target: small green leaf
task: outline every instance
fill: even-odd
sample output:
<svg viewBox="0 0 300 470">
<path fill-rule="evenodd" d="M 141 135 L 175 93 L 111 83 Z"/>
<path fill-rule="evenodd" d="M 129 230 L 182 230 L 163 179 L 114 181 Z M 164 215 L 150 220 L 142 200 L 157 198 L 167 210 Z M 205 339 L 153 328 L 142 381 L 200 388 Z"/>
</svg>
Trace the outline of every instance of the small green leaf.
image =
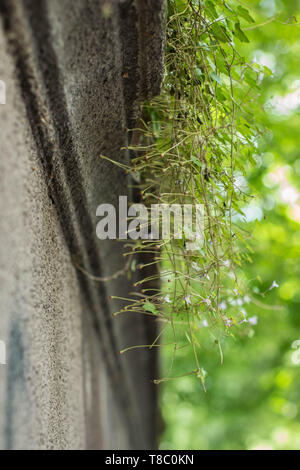
<svg viewBox="0 0 300 470">
<path fill-rule="evenodd" d="M 238 15 L 240 16 L 248 22 L 251 23 L 255 23 L 255 21 L 251 16 L 248 10 L 242 7 L 243 6 L 238 6 L 237 11 Z"/>
<path fill-rule="evenodd" d="M 158 314 L 159 313 L 154 304 L 147 300 L 144 304 L 143 307 L 145 311 L 155 314 Z"/>
<path fill-rule="evenodd" d="M 191 156 L 191 160 L 192 160 L 194 164 L 200 168 L 202 167 L 202 165 L 201 161 L 194 156 Z"/>
<path fill-rule="evenodd" d="M 207 60 L 211 67 L 213 71 L 216 71 L 216 66 L 212 59 L 208 56 L 207 55 Z"/>
<path fill-rule="evenodd" d="M 219 23 L 215 23 L 211 25 L 211 28 L 213 32 L 215 37 L 221 42 L 230 42 L 230 37 L 228 36 L 226 28 L 222 25 L 217 24 Z"/>
<path fill-rule="evenodd" d="M 214 5 L 212 1 L 208 1 L 206 5 L 206 8 L 208 12 L 210 17 L 214 19 L 218 17 L 218 15 Z"/>
<path fill-rule="evenodd" d="M 272 76 L 273 74 L 272 70 L 271 70 L 266 66 L 263 67 L 265 75 L 268 76 Z"/>
<path fill-rule="evenodd" d="M 210 73 L 211 78 L 221 85 L 223 84 L 221 78 L 213 72 Z"/>
<path fill-rule="evenodd" d="M 235 32 L 234 30 L 236 37 L 242 42 L 250 43 L 248 42 L 250 42 L 246 35 L 245 34 L 242 30 L 239 22 L 238 22 L 236 23 L 235 24 Z"/>
<path fill-rule="evenodd" d="M 197 67 L 195 69 L 195 75 L 198 81 L 199 79 L 200 81 L 203 80 L 203 75 L 204 75 L 201 69 Z"/>
</svg>

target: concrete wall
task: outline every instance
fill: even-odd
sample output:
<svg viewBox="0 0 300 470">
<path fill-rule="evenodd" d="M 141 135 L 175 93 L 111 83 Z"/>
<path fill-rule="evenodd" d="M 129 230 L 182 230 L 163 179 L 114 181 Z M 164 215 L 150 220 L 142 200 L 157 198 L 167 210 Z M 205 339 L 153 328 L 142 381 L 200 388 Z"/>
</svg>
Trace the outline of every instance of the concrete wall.
<svg viewBox="0 0 300 470">
<path fill-rule="evenodd" d="M 123 247 L 118 241 L 99 241 L 96 237 L 96 207 L 103 202 L 116 203 L 120 194 L 132 197 L 128 188 L 129 181 L 123 171 L 98 157 L 101 153 L 121 162 L 128 162 L 128 153 L 119 149 L 129 143 L 127 128 L 134 125 L 139 114 L 139 102 L 159 92 L 162 76 L 163 46 L 163 0 L 0 0 L 0 79 L 6 84 L 6 104 L 0 104 L 0 340 L 5 341 L 7 349 L 7 365 L 0 365 L 0 449 L 100 449 L 155 448 L 156 410 L 156 391 L 151 381 L 156 373 L 156 355 L 150 351 L 133 352 L 120 356 L 118 351 L 127 346 L 148 343 L 155 337 L 155 327 L 145 317 L 129 315 L 114 320 L 111 313 L 120 307 L 119 302 L 109 300 L 110 294 L 127 297 L 134 279 L 125 274 L 107 283 L 92 281 L 75 267 L 76 263 L 96 276 L 109 276 L 124 266 Z"/>
</svg>

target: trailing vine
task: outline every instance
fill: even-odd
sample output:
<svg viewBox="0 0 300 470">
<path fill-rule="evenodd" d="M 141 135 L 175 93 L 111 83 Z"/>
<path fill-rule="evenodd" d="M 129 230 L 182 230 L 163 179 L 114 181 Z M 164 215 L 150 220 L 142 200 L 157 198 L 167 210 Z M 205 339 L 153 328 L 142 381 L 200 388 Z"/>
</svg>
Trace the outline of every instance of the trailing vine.
<svg viewBox="0 0 300 470">
<path fill-rule="evenodd" d="M 222 344 L 226 336 L 250 332 L 256 318 L 249 319 L 243 306 L 252 300 L 243 281 L 242 263 L 251 261 L 251 249 L 248 243 L 249 235 L 242 222 L 242 207 L 253 195 L 244 177 L 255 162 L 256 139 L 259 132 L 251 105 L 257 99 L 261 74 L 271 73 L 266 67 L 247 63 L 239 51 L 239 42 L 249 42 L 242 25 L 255 22 L 241 1 L 168 0 L 167 38 L 164 87 L 160 96 L 144 106 L 143 137 L 139 144 L 129 147 L 136 155 L 127 170 L 139 175 L 142 182 L 139 186 L 143 202 L 149 206 L 154 203 L 177 204 L 202 204 L 204 208 L 204 240 L 193 250 L 187 250 L 188 232 L 184 239 L 154 240 L 136 240 L 132 248 L 135 252 L 152 251 L 155 263 L 160 266 L 161 289 L 156 292 L 143 290 L 143 295 L 133 299 L 117 314 L 132 311 L 152 316 L 162 326 L 154 344 L 137 346 L 151 348 L 164 345 L 164 334 L 169 328 L 173 339 L 168 346 L 173 348 L 171 364 L 164 378 L 156 381 L 171 380 L 172 376 L 172 365 L 178 351 L 189 346 L 193 350 L 194 362 L 186 373 L 197 376 L 204 387 L 206 373 L 201 364 L 201 356 L 208 343 L 218 348 L 223 362 Z M 154 278 L 146 277 L 137 284 L 142 286 Z"/>
</svg>

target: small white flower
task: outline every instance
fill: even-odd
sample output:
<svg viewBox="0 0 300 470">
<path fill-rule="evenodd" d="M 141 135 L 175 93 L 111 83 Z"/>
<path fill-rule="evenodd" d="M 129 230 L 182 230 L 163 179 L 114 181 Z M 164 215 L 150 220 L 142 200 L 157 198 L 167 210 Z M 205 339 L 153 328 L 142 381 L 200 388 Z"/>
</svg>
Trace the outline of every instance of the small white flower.
<svg viewBox="0 0 300 470">
<path fill-rule="evenodd" d="M 226 323 L 227 327 L 231 327 L 232 325 L 232 320 L 230 319 L 226 319 Z"/>
<path fill-rule="evenodd" d="M 245 303 L 250 303 L 251 302 L 251 298 L 247 295 L 245 295 L 244 300 Z"/>
<path fill-rule="evenodd" d="M 207 304 L 209 307 L 211 304 L 211 302 L 209 298 L 205 298 L 207 299 L 203 299 L 203 302 Z"/>
<path fill-rule="evenodd" d="M 190 295 L 189 295 L 187 296 L 186 296 L 184 300 L 185 300 L 186 304 L 191 304 Z"/>
<path fill-rule="evenodd" d="M 225 301 L 221 301 L 220 305 L 219 306 L 220 310 L 225 310 L 227 307 L 227 305 Z"/>
<path fill-rule="evenodd" d="M 257 316 L 253 316 L 252 318 L 251 316 L 248 320 L 251 325 L 257 325 L 258 321 L 258 317 Z"/>
<path fill-rule="evenodd" d="M 230 264 L 229 260 L 225 260 L 223 264 L 225 265 L 223 266 L 229 267 L 230 265 Z"/>
<path fill-rule="evenodd" d="M 270 290 L 275 289 L 273 288 L 278 288 L 279 287 L 278 283 L 274 280 L 272 284 L 269 289 Z"/>
<path fill-rule="evenodd" d="M 234 287 L 233 291 L 235 295 L 239 295 L 239 293 L 237 289 L 235 288 Z"/>
<path fill-rule="evenodd" d="M 201 324 L 203 328 L 204 327 L 208 327 L 208 323 L 206 319 L 204 320 L 203 320 Z"/>
<path fill-rule="evenodd" d="M 240 297 L 238 300 L 237 298 L 237 305 L 242 306 L 243 305 L 243 301 Z"/>
<path fill-rule="evenodd" d="M 245 316 L 247 316 L 247 313 L 245 309 L 243 307 L 241 310 L 241 314 Z"/>
<path fill-rule="evenodd" d="M 171 303 L 170 296 L 168 295 L 166 295 L 163 300 L 167 303 Z"/>
</svg>

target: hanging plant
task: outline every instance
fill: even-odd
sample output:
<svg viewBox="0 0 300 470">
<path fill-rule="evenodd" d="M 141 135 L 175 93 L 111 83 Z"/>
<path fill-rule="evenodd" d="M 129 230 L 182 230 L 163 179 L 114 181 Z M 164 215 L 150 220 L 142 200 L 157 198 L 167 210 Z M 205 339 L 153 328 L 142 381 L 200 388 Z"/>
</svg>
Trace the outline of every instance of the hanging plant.
<svg viewBox="0 0 300 470">
<path fill-rule="evenodd" d="M 152 316 L 161 326 L 159 334 L 152 345 L 137 345 L 143 347 L 164 346 L 164 334 L 168 329 L 173 340 L 166 345 L 173 348 L 171 364 L 164 378 L 155 382 L 172 379 L 172 365 L 178 350 L 188 347 L 193 349 L 194 363 L 185 375 L 196 375 L 204 385 L 206 373 L 202 367 L 201 356 L 209 344 L 219 348 L 221 362 L 223 361 L 222 342 L 230 335 L 249 333 L 256 322 L 256 317 L 248 318 L 245 307 L 252 299 L 243 281 L 242 264 L 251 261 L 250 235 L 245 228 L 242 208 L 254 195 L 245 178 L 251 166 L 255 164 L 256 141 L 260 131 L 256 122 L 256 105 L 261 75 L 271 73 L 266 67 L 255 64 L 248 64 L 239 52 L 239 44 L 249 41 L 241 25 L 254 22 L 250 12 L 238 2 L 187 0 L 169 0 L 166 42 L 165 79 L 161 95 L 144 106 L 142 129 L 143 140 L 128 148 L 136 154 L 129 167 L 123 167 L 138 176 L 143 203 L 149 207 L 154 204 L 198 206 L 202 208 L 201 236 L 190 244 L 191 235 L 186 228 L 181 238 L 172 235 L 167 239 L 134 241 L 129 252 L 152 252 L 159 269 L 161 288 L 157 291 L 146 289 L 117 314 L 132 311 Z M 137 282 L 141 287 L 154 279 L 155 275 Z M 195 231 L 195 224 L 190 231 Z"/>
</svg>

